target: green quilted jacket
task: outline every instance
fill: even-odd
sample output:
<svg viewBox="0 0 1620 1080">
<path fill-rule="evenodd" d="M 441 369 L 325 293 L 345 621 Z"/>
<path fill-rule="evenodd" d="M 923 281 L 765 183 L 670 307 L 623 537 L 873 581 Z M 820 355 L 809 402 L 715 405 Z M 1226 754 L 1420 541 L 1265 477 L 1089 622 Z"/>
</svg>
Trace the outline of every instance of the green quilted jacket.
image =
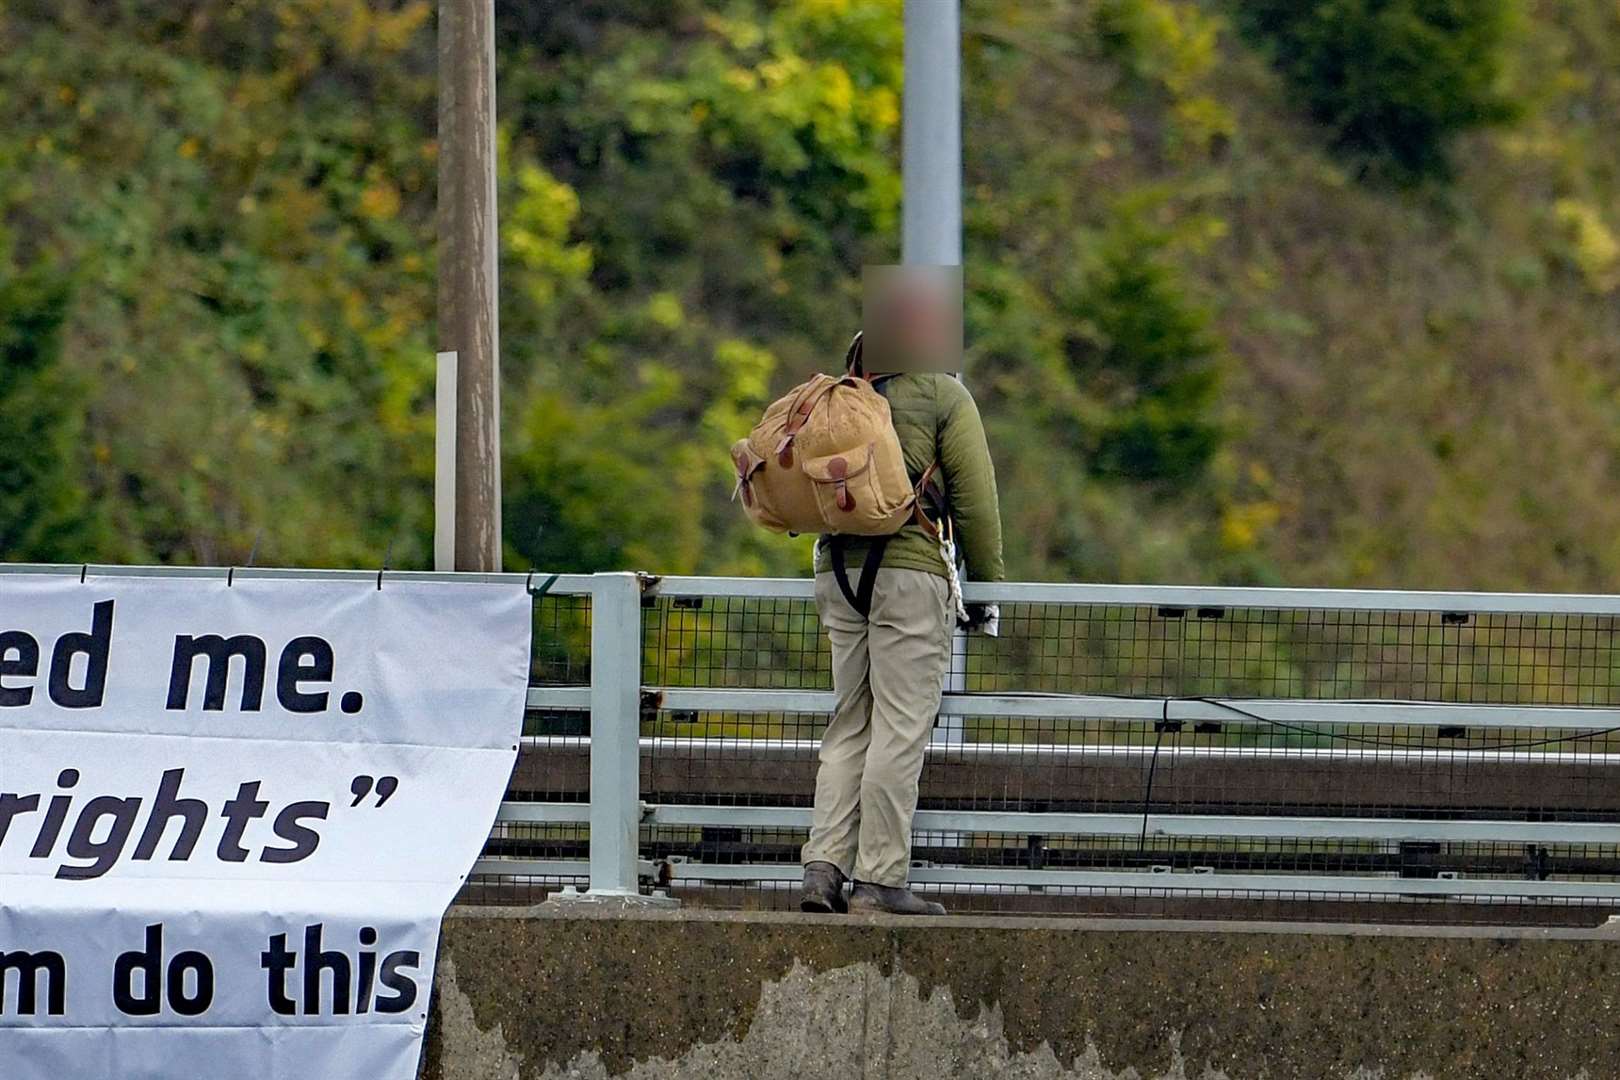
<svg viewBox="0 0 1620 1080">
<path fill-rule="evenodd" d="M 964 557 L 967 579 L 984 582 L 1004 580 L 1002 533 L 995 476 L 980 415 L 973 398 L 959 380 L 944 373 L 920 372 L 881 377 L 877 386 L 888 399 L 907 468 L 914 483 L 935 460 L 941 464 L 936 476 L 945 492 L 955 528 L 958 551 Z M 912 522 L 890 541 L 882 559 L 881 567 L 919 570 L 946 576 L 946 568 L 936 545 L 919 526 Z M 847 537 L 846 565 L 852 579 L 859 574 L 870 538 Z M 832 564 L 826 536 L 817 547 L 816 573 L 831 572 Z"/>
</svg>

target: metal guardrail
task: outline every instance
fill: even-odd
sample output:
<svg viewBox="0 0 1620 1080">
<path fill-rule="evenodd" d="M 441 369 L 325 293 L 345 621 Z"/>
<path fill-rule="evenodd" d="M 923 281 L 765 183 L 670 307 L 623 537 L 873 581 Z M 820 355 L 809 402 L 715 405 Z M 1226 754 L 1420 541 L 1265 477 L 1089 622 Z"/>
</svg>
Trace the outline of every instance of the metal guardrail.
<svg viewBox="0 0 1620 1080">
<path fill-rule="evenodd" d="M 1161 662 L 1178 647 L 1179 678 L 1203 679 L 1212 657 L 1234 687 L 1260 680 L 1295 693 L 1094 691 L 1100 676 L 1066 663 L 997 670 L 995 642 L 971 656 L 965 692 L 947 695 L 941 711 L 971 718 L 965 734 L 928 747 L 912 882 L 946 891 L 1141 897 L 1184 896 L 1620 905 L 1620 601 L 1620 597 L 1016 583 L 968 586 L 969 597 L 1013 607 L 1012 633 L 1034 629 L 1012 652 L 1051 654 L 1051 626 L 1101 655 L 1134 633 L 1106 678 L 1119 683 L 1170 682 Z M 501 825 L 543 851 L 568 830 L 590 859 L 521 855 L 524 843 L 496 844 L 475 871 L 489 878 L 589 884 L 592 893 L 631 894 L 652 881 L 680 888 L 789 889 L 800 873 L 792 858 L 809 820 L 817 724 L 832 707 L 806 580 L 606 576 L 560 580 L 550 594 L 590 597 L 590 684 L 533 686 L 529 705 L 544 715 L 589 711 L 588 734 L 527 738 L 531 790 L 503 807 Z M 1324 678 L 1280 676 L 1260 648 L 1311 653 L 1323 627 L 1337 643 Z M 1357 678 L 1376 686 L 1405 681 L 1439 688 L 1416 698 L 1336 695 Z M 589 787 L 568 779 L 570 758 L 588 757 Z M 1221 644 L 1196 622 L 1229 627 Z M 1237 653 L 1249 657 L 1248 676 L 1233 667 Z"/>
<path fill-rule="evenodd" d="M 969 640 L 941 712 L 964 719 L 927 748 L 913 882 L 961 897 L 1222 898 L 1620 907 L 1620 596 L 1009 583 L 968 585 L 968 598 L 1003 604 L 1003 638 Z M 536 595 L 536 646 L 527 732 L 507 802 L 473 880 L 630 895 L 656 883 L 682 891 L 785 893 L 799 876 L 795 853 L 808 825 L 819 730 L 833 702 L 810 581 L 611 575 L 477 574 Z M 5 573 L 371 580 L 379 572 L 201 568 L 4 566 Z M 467 576 L 384 571 L 385 578 L 465 581 Z"/>
</svg>

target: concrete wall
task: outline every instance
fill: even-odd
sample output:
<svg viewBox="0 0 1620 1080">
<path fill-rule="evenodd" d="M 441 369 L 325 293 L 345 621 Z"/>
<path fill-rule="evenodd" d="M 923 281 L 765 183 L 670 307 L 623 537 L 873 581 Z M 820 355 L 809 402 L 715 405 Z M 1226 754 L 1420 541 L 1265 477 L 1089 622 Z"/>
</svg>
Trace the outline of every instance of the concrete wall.
<svg viewBox="0 0 1620 1080">
<path fill-rule="evenodd" d="M 1327 1077 L 1366 1080 L 1620 1077 L 1620 936 L 1561 930 L 1469 933 L 1329 927 L 1293 933 L 1260 926 L 1106 921 L 953 918 L 916 921 L 703 912 L 606 916 L 458 909 L 446 920 L 424 1080 L 485 1080 L 824 1077 L 828 1080 L 981 1077 L 1193 1080 Z"/>
</svg>

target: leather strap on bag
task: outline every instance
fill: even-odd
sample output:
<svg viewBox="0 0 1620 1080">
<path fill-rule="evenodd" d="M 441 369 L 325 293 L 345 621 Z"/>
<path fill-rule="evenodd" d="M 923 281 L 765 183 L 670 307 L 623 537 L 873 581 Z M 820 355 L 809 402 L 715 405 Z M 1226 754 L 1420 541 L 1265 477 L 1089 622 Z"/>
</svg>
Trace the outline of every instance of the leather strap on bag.
<svg viewBox="0 0 1620 1080">
<path fill-rule="evenodd" d="M 784 468 L 791 468 L 793 460 L 792 445 L 818 403 L 846 380 L 832 380 L 807 389 L 791 406 L 784 428 L 784 433 L 775 450 L 778 462 Z"/>
<path fill-rule="evenodd" d="M 932 541 L 939 542 L 942 531 L 948 529 L 949 513 L 944 491 L 934 477 L 940 466 L 937 460 L 926 468 L 914 489 L 913 501 L 914 521 Z"/>
<path fill-rule="evenodd" d="M 847 538 L 836 534 L 830 537 L 829 547 L 834 576 L 841 593 L 852 608 L 863 618 L 869 618 L 877 571 L 881 564 L 884 552 L 891 537 L 875 537 L 871 539 L 856 585 L 852 589 L 846 566 Z"/>
</svg>

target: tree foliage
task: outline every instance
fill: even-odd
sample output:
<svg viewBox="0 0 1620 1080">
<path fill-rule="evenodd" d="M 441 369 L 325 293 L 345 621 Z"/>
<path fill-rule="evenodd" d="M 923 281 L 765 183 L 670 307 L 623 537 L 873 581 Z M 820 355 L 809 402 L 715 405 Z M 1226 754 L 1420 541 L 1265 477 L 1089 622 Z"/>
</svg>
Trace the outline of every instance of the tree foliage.
<svg viewBox="0 0 1620 1080">
<path fill-rule="evenodd" d="M 1061 310 L 1072 328 L 1063 345 L 1076 381 L 1087 389 L 1095 414 L 1093 439 L 1088 440 L 1087 460 L 1096 475 L 1140 482 L 1161 482 L 1183 486 L 1201 477 L 1219 447 L 1222 432 L 1211 416 L 1218 388 L 1218 346 L 1208 312 L 1189 297 L 1165 251 L 1169 239 L 1124 213 L 1096 251 L 1093 266 Z"/>
<path fill-rule="evenodd" d="M 61 561 L 76 558 L 102 541 L 97 514 L 81 479 L 82 424 L 74 406 L 75 389 L 60 371 L 62 328 L 71 295 L 69 282 L 38 267 L 0 283 L 0 557 L 9 561 Z"/>
<path fill-rule="evenodd" d="M 1524 0 L 1512 35 L 1500 31 L 1506 0 L 1357 0 L 1229 5 L 1220 0 L 967 0 L 964 6 L 967 378 L 985 414 L 1002 481 L 1011 573 L 1021 577 L 1608 588 L 1620 570 L 1620 377 L 1612 344 L 1620 338 L 1620 153 L 1609 129 L 1620 110 L 1620 12 L 1609 0 Z M 13 356 L 0 397 L 0 556 L 74 560 L 237 563 L 257 544 L 260 562 L 335 565 L 426 566 L 431 534 L 436 57 L 430 0 L 7 0 L 0 4 L 0 329 Z M 898 256 L 901 0 L 578 0 L 497 5 L 505 512 L 508 564 L 549 569 L 802 574 L 809 543 L 759 534 L 731 504 L 727 447 L 775 393 L 838 360 L 858 316 L 860 267 Z M 1449 159 L 1451 187 L 1420 196 L 1356 182 L 1356 162 L 1371 155 L 1415 175 L 1435 169 Z M 1344 151 L 1324 154 L 1315 116 Z"/>
<path fill-rule="evenodd" d="M 1275 63 L 1303 96 L 1313 116 L 1329 130 L 1333 144 L 1404 182 L 1447 174 L 1449 141 L 1454 134 L 1507 121 L 1515 114 L 1514 102 L 1502 88 L 1504 48 L 1512 23 L 1514 0 L 1246 0 L 1234 6 L 1241 24 L 1268 47 Z"/>
</svg>

